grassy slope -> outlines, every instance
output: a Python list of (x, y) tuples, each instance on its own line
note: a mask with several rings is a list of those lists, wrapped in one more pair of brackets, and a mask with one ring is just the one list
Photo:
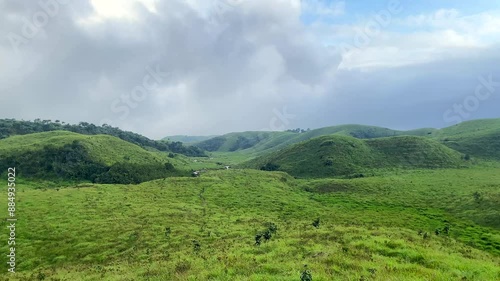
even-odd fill
[(100, 135), (90, 136), (64, 131), (54, 131), (50, 132), (39, 133), (15, 136), (0, 140), (0, 157), (19, 154), (28, 150), (34, 151), (39, 150), (48, 145), (59, 147), (70, 144), (74, 141), (80, 141), (88, 151), (91, 157), (97, 162), (110, 165), (120, 162), (127, 162), (139, 164), (145, 164), (153, 162), (166, 162), (164, 157), (160, 157), (159, 154), (147, 151), (136, 145), (123, 141), (118, 138), (106, 135)]
[[(196, 170), (208, 168), (220, 168), (224, 167), (215, 163), (222, 160), (218, 159), (211, 161), (207, 158), (202, 157), (198, 158), (188, 157), (177, 153), (174, 158), (167, 157), (168, 153), (163, 152), (146, 150), (138, 146), (109, 135), (84, 135), (66, 131), (53, 131), (49, 132), (15, 136), (0, 140), (0, 157), (15, 156), (27, 151), (37, 151), (48, 145), (57, 147), (61, 147), (74, 141), (78, 141), (83, 144), (87, 151), (95, 162), (104, 164), (110, 166), (116, 163), (149, 164), (171, 162), (178, 170)], [(40, 186), (58, 184), (50, 182), (39, 182)], [(229, 161), (230, 165), (233, 162)]]
[(463, 163), (460, 154), (435, 141), (420, 137), (406, 136), (362, 140), (351, 137), (335, 135), (320, 137), (294, 145), (282, 150), (258, 157), (242, 165), (246, 167), (259, 168), (270, 162), (280, 166), (279, 170), (287, 172), (292, 175), (303, 177), (329, 177), (364, 172), (374, 169), (385, 168), (435, 168), (458, 167)]
[[(347, 181), (337, 180), (297, 181), (284, 174), (239, 170), (211, 172), (199, 178), (173, 178), (145, 183), (137, 186), (99, 185), (81, 189), (65, 188), (58, 190), (31, 190), (19, 185), (18, 202), (19, 218), (17, 229), (19, 264), (16, 276), (1, 276), (0, 280), (27, 280), (30, 276), (34, 279), (44, 276), (49, 280), (124, 280), (297, 280), (306, 263), (315, 281), (328, 280), (427, 280), (498, 280), (500, 276), (500, 231), (480, 225), (490, 216), (499, 216), (499, 209), (491, 206), (499, 199), (497, 167), (487, 169), (426, 171)], [(279, 228), (277, 234), (259, 247), (253, 245), (255, 233), (263, 229), (264, 222), (275, 222)], [(417, 234), (419, 229), (431, 233), (446, 223), (451, 225), (451, 237), (431, 235), (427, 240)], [(488, 204), (478, 205), (471, 198), (474, 191), (481, 192)], [(321, 218), (320, 228), (316, 229), (310, 225), (317, 216)], [(200, 250), (195, 252), (193, 240), (199, 241)], [(8, 233), (1, 231), (0, 240), (6, 241)], [(464, 245), (460, 241), (468, 242), (483, 251)], [(6, 243), (1, 243), (0, 252), (7, 252)], [(165, 235), (165, 227), (171, 227), (171, 235)], [(5, 196), (0, 198), (0, 205), (7, 204)], [(5, 228), (6, 221), (2, 220), (1, 227)], [(343, 189), (335, 188), (343, 185), (349, 186)]]
[(439, 140), (444, 144), (451, 148), (470, 155), (487, 159), (496, 160), (500, 160), (500, 119), (486, 119), (482, 120), (476, 120), (464, 122), (450, 127), (435, 131), (431, 136)]

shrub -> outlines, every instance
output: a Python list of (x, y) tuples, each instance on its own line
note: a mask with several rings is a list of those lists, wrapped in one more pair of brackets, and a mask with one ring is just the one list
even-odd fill
[(267, 227), (269, 231), (273, 234), (277, 232), (277, 225), (271, 222), (269, 222), (268, 224), (267, 222)]
[(307, 269), (307, 265), (305, 265), (304, 268), (304, 270), (301, 274), (301, 281), (312, 281), (313, 279), (312, 280), (312, 275), (311, 271)]
[(263, 235), (259, 233), (260, 234), (255, 235), (255, 244), (256, 246), (260, 246), (261, 244), (261, 240)]
[(194, 240), (192, 241), (193, 245), (193, 249), (196, 254), (198, 254), (201, 250), (201, 245), (197, 240)]
[(277, 171), (280, 167), (279, 165), (271, 163), (266, 163), (265, 165), (260, 168), (260, 170), (267, 171)]
[(269, 241), (272, 237), (277, 231), (277, 225), (271, 222), (269, 222), (264, 225), (266, 225), (266, 229), (263, 231), (258, 233), (255, 237), (255, 245), (258, 246), (261, 244), (261, 241), (263, 237), (265, 241)]
[(270, 230), (268, 230), (264, 232), (263, 236), (266, 241), (270, 240), (272, 238), (272, 234)]
[(450, 226), (448, 225), (446, 225), (443, 230), (446, 235), (449, 235), (450, 230)]
[(315, 228), (319, 228), (320, 224), (320, 218), (317, 218), (312, 224)]

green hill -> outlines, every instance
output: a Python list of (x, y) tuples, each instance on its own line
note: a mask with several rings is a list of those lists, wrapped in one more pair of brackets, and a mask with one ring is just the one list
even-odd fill
[(295, 133), (285, 132), (245, 132), (241, 133), (232, 133), (217, 137), (194, 144), (200, 148), (209, 151), (228, 152), (232, 152), (251, 149), (253, 151), (263, 150), (267, 147), (274, 147), (274, 145), (269, 145), (269, 143), (282, 142), (294, 137)]
[(199, 142), (194, 144), (202, 149), (213, 152), (233, 152), (237, 151), (254, 156), (258, 156), (285, 148), (290, 145), (309, 140), (315, 137), (333, 135), (349, 136), (361, 139), (371, 139), (398, 136), (419, 136), (436, 140), (453, 149), (473, 157), (496, 160), (500, 160), (500, 119), (486, 119), (469, 121), (453, 126), (441, 129), (425, 128), (405, 131), (401, 131), (385, 128), (373, 126), (355, 125), (344, 125), (321, 128), (300, 133), (292, 132), (254, 132), (232, 133)]
[(64, 131), (53, 131), (41, 133), (15, 136), (0, 140), (0, 166), (3, 171), (8, 167), (15, 166), (23, 177), (46, 179), (58, 178), (68, 180), (86, 180), (95, 182), (120, 183), (136, 183), (166, 176), (170, 174), (178, 174), (171, 162), (175, 161), (157, 153), (148, 151), (138, 146), (109, 135), (85, 135)]
[(121, 129), (104, 124), (100, 126), (85, 122), (81, 122), (76, 125), (64, 123), (57, 120), (53, 122), (49, 120), (21, 121), (13, 119), (0, 119), (0, 140), (12, 136), (54, 131), (67, 131), (87, 135), (107, 135), (116, 137), (133, 144), (149, 149), (160, 151), (183, 154), (187, 156), (206, 157), (205, 153), (196, 147), (190, 146), (184, 146), (181, 142), (155, 141), (136, 133), (121, 130)]
[(421, 137), (409, 136), (403, 136), (363, 140), (351, 137), (336, 135), (330, 135), (316, 138), (290, 146), (282, 150), (258, 157), (242, 165), (246, 167), (285, 171), (292, 175), (302, 177), (326, 177), (348, 175), (365, 172), (375, 169), (388, 168), (404, 168), (408, 169), (429, 168), (440, 168), (459, 167), (464, 161), (461, 154), (433, 140)]
[(336, 134), (337, 135), (349, 136), (361, 139), (367, 139), (394, 136), (403, 135), (409, 135), (424, 136), (434, 131), (436, 129), (421, 129), (409, 131), (399, 131), (381, 127), (360, 125), (342, 125), (310, 130), (302, 133), (286, 132), (254, 132), (232, 133), (196, 143), (195, 145), (207, 151), (229, 152), (240, 151), (259, 154), (284, 148), (289, 145), (321, 136)]
[(469, 155), (486, 159), (496, 160), (500, 160), (500, 119), (484, 119), (482, 120), (474, 120), (465, 122), (433, 132), (432, 137), (440, 141), (447, 146), (461, 152)]

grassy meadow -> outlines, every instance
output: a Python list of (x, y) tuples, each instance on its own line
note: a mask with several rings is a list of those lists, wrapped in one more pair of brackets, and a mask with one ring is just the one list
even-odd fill
[[(35, 189), (20, 183), (17, 194), (17, 213), (18, 266), (16, 275), (2, 276), (0, 280), (299, 280), (306, 269), (315, 280), (499, 280), (500, 274), (499, 175), (497, 165), (492, 164), (465, 169), (394, 171), (372, 177), (351, 180), (333, 179), (296, 179), (284, 173), (249, 170), (229, 170), (211, 171), (198, 178), (167, 178), (134, 185), (86, 185)], [(256, 245), (256, 235), (265, 232), (272, 222), (277, 228), (268, 241), (263, 237), (260, 245)], [(4, 230), (0, 235), (0, 241), (7, 241), (7, 234)], [(7, 205), (5, 196), (0, 198), (0, 204)], [(2, 244), (0, 250), (7, 253), (7, 245)], [(319, 217), (318, 228), (312, 225)], [(448, 235), (443, 231), (449, 225)], [(442, 233), (436, 235), (438, 227)], [(7, 226), (3, 219), (2, 228)]]
[[(5, 206), (0, 233), (0, 262), (6, 266), (0, 280), (90, 280), (181, 280), (263, 280), (319, 281), (340, 280), (369, 281), (431, 280), (500, 281), (500, 165), (498, 161), (500, 119), (469, 122), (443, 129), (419, 129), (405, 132), (370, 126), (349, 125), (302, 131), (235, 133), (201, 141), (197, 147), (174, 142), (161, 142), (115, 128), (84, 125), (68, 128), (79, 132), (60, 131), (61, 126), (25, 122), (2, 129), (3, 137), (0, 141), (0, 174), (7, 186), (7, 167), (16, 166), (16, 274), (7, 273), (8, 237), (7, 189), (0, 199), (0, 205)], [(201, 171), (201, 176), (193, 177), (193, 171)]]

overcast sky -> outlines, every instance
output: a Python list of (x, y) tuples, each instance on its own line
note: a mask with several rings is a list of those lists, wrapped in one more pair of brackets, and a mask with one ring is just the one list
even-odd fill
[(500, 117), (500, 3), (491, 0), (461, 1), (441, 0), (406, 1), (248, 0), (92, 0), (88, 1), (50, 0), (33, 1), (2, 0), (0, 7), (0, 118), (61, 120), (71, 123), (83, 121), (99, 124), (105, 123), (156, 138), (177, 134), (194, 135), (210, 135), (252, 130), (280, 130), (299, 127), (311, 128), (350, 123), (357, 123), (402, 129), (449, 126), (470, 119)]

